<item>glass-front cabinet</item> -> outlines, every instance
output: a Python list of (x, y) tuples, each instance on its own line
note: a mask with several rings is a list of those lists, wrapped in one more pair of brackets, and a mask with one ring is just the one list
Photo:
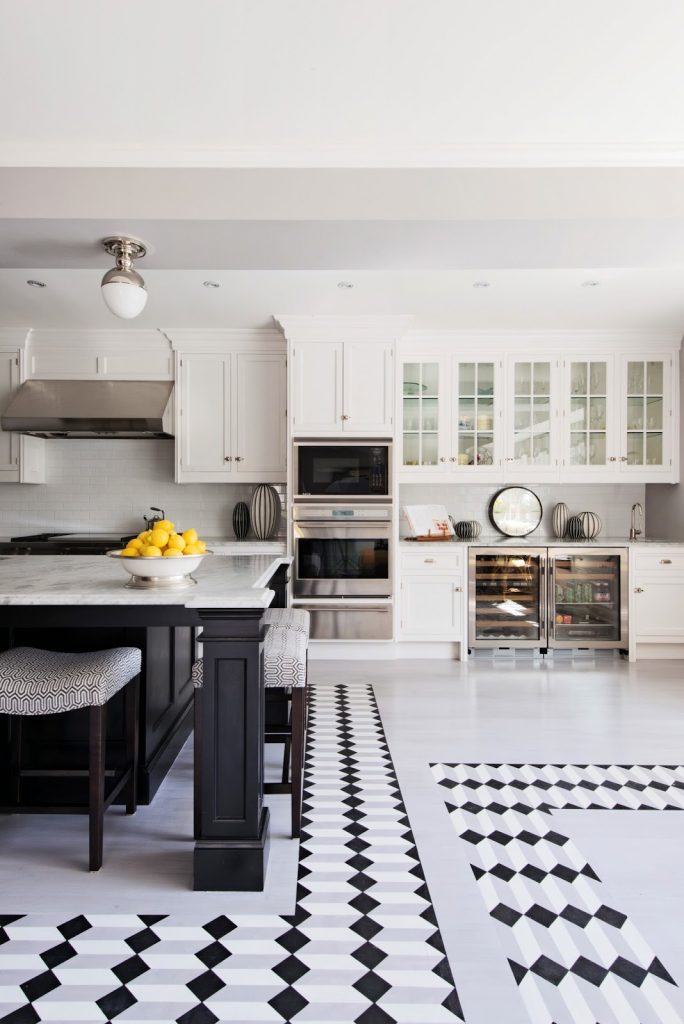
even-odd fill
[(645, 359), (627, 357), (622, 360), (622, 383), (624, 402), (622, 411), (620, 469), (625, 475), (634, 475), (658, 478), (670, 474), (672, 463), (672, 434), (673, 430), (672, 401), (672, 361), (670, 356)]
[(617, 398), (615, 392), (614, 363), (612, 357), (594, 358), (582, 354), (563, 363), (563, 400), (562, 419), (563, 429), (562, 476), (567, 479), (586, 479), (592, 476), (605, 477), (607, 469), (617, 473), (619, 458), (618, 432), (616, 428)]
[(448, 360), (428, 358), (424, 361), (403, 361), (401, 379), (402, 471), (422, 470), (421, 476), (427, 472), (446, 472), (449, 464), (446, 449), (448, 445), (449, 421)]
[(558, 478), (558, 419), (557, 396), (558, 362), (554, 360), (516, 358), (509, 361), (507, 380), (507, 408), (505, 446), (505, 469), (507, 479), (541, 480)]
[(494, 360), (481, 362), (461, 361), (455, 359), (453, 366), (455, 415), (452, 430), (452, 450), (448, 456), (460, 476), (471, 475), (480, 479), (500, 469), (499, 441), (500, 437), (498, 365)]

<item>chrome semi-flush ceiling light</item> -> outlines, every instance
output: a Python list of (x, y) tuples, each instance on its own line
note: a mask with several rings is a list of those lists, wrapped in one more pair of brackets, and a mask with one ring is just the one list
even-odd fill
[(146, 245), (139, 240), (123, 236), (103, 238), (102, 244), (105, 250), (114, 257), (117, 265), (105, 274), (101, 283), (102, 295), (105, 303), (112, 313), (123, 319), (131, 319), (137, 317), (144, 310), (147, 299), (147, 290), (142, 276), (133, 269), (133, 261), (145, 257), (147, 250)]

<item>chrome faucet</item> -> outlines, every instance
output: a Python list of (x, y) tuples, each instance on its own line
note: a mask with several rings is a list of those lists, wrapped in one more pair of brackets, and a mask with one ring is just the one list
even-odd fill
[[(638, 536), (642, 534), (643, 512), (643, 508), (640, 502), (637, 502), (633, 504), (631, 511), (631, 524), (629, 537), (630, 541), (637, 541)], [(639, 529), (636, 525), (636, 515), (639, 514)]]

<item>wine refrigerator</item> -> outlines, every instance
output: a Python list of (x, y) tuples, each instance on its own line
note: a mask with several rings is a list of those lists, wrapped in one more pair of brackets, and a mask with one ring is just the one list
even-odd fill
[(586, 546), (540, 547), (470, 547), (469, 552), (469, 633), (468, 644), (470, 648), (570, 648), (626, 649), (628, 645), (628, 552), (626, 548)]

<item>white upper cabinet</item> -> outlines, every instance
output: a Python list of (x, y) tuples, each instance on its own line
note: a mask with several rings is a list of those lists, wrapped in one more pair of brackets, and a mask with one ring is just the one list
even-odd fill
[(505, 407), (504, 446), (505, 480), (533, 481), (557, 480), (559, 476), (558, 383), (559, 361), (523, 354), (507, 360)]
[(615, 360), (613, 356), (594, 353), (575, 353), (572, 358), (563, 360), (562, 368), (561, 449), (561, 475), (563, 479), (585, 481), (592, 478), (605, 479), (618, 473), (620, 448), (619, 429), (619, 398), (615, 373)]
[[(42, 439), (0, 431), (0, 483), (45, 483), (45, 459), (44, 455), (45, 443)], [(0, 351), (0, 413), (6, 408), (13, 393), (21, 382), (21, 365), (22, 353), (19, 349), (11, 351)]]
[(425, 355), (418, 360), (406, 360), (401, 362), (399, 379), (400, 405), (399, 417), (401, 434), (401, 475), (407, 479), (413, 476), (423, 477), (426, 473), (445, 476), (449, 469), (451, 405), (450, 398), (450, 360), (446, 357)]
[(40, 379), (55, 379), (174, 380), (174, 360), (172, 348), (167, 338), (158, 331), (149, 329), (107, 330), (58, 330), (38, 329), (31, 332), (28, 343), (26, 364), (28, 377)]
[(187, 353), (180, 355), (178, 363), (177, 452), (177, 482), (283, 482), (286, 477), (286, 358), (284, 352)]
[(670, 482), (678, 479), (677, 453), (679, 436), (674, 387), (674, 355), (666, 353), (639, 358), (630, 355), (620, 358), (620, 435), (619, 472), (626, 480), (635, 478), (647, 482)]
[(342, 432), (344, 428), (343, 411), (343, 396), (344, 384), (343, 371), (344, 343), (323, 343), (302, 341), (295, 344), (291, 353), (292, 371), (292, 431), (294, 435), (309, 434), (331, 435)]
[(370, 341), (366, 342), (347, 341), (337, 342), (297, 341), (292, 347), (292, 431), (295, 436), (304, 435), (334, 436), (342, 433), (360, 436), (389, 436), (393, 429), (393, 345)]
[(464, 360), (454, 357), (452, 367), (453, 392), (452, 437), (449, 460), (455, 474), (460, 478), (483, 481), (500, 478), (502, 461), (502, 421), (501, 360), (487, 359), (480, 361)]

